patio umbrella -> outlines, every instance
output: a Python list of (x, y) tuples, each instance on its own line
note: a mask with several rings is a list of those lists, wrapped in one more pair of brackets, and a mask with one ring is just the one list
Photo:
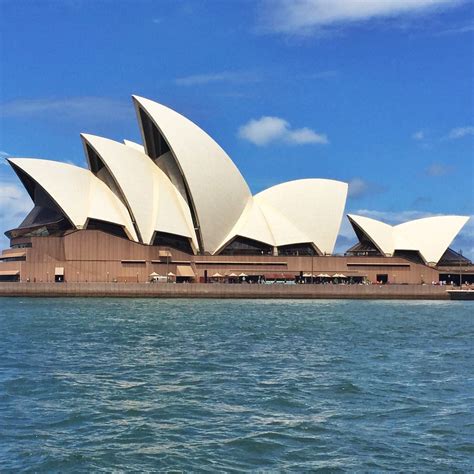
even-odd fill
[(170, 277), (172, 277), (176, 275), (172, 272), (170, 272), (166, 275)]
[(232, 273), (227, 276), (233, 278), (237, 277), (238, 276), (234, 273)]
[(247, 277), (248, 275), (244, 273), (242, 273), (238, 276), (241, 277)]
[(211, 276), (214, 278), (220, 278), (224, 275), (219, 274), (221, 273), (216, 272), (214, 275)]
[(303, 273), (303, 277), (310, 277), (313, 275), (310, 273)]
[(148, 276), (151, 277), (155, 277), (160, 276), (158, 273), (154, 272), (153, 272)]
[(322, 275), (317, 275), (323, 278), (330, 278), (332, 277), (328, 274), (320, 274)]

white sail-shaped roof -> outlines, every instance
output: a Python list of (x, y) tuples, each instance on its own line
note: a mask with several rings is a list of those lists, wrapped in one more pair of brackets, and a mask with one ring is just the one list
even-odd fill
[[(150, 158), (138, 149), (101, 137), (83, 134), (82, 137), (86, 146), (86, 153), (90, 162), (90, 157), (87, 151), (87, 145), (91, 147), (105, 166), (115, 182), (116, 187), (136, 224), (142, 243), (151, 244), (155, 231), (178, 235), (190, 238), (195, 249), (197, 246), (197, 242), (188, 205), (163, 171), (156, 166)], [(92, 172), (96, 171), (91, 166)]]
[(437, 264), (456, 236), (470, 218), (466, 216), (439, 216), (417, 219), (394, 226), (389, 225), (371, 218), (352, 214), (348, 216), (352, 224), (356, 224), (381, 252), (387, 255), (391, 255), (398, 250), (407, 250), (418, 251), (426, 263)]
[[(284, 183), (274, 186), (259, 193), (254, 198), (264, 211), (268, 221), (273, 220), (265, 209), (270, 208), (273, 213), (277, 213), (290, 223), (285, 231), (285, 225), (270, 224), (273, 234), (278, 245), (307, 242), (312, 243), (324, 254), (332, 254), (341, 223), (347, 195), (348, 185), (343, 182), (325, 179), (303, 179)], [(300, 237), (296, 240), (297, 236), (289, 236), (293, 227), (300, 232)]]
[(275, 246), (275, 240), (269, 225), (262, 210), (258, 204), (254, 199), (250, 199), (246, 207), (241, 216), (231, 231), (226, 237), (217, 250), (217, 253), (222, 249), (236, 237), (239, 236), (254, 240), (273, 246)]
[(354, 227), (354, 223), (360, 228), (382, 254), (391, 255), (394, 253), (395, 247), (394, 235), (392, 226), (378, 220), (363, 216), (349, 214), (348, 217), (350, 222)]
[(395, 231), (395, 245), (396, 249), (404, 250), (408, 249), (419, 250), (424, 259), (428, 263), (438, 263), (442, 256), (459, 232), (468, 221), (470, 217), (462, 216), (437, 216), (419, 219), (403, 223), (394, 227)]
[(135, 149), (142, 152), (142, 153), (146, 153), (145, 152), (144, 146), (135, 142), (128, 140), (124, 139), (123, 141), (125, 145)]
[[(166, 142), (181, 174), (182, 179), (187, 189), (187, 196), (198, 229), (202, 250), (213, 254), (232, 229), (244, 210), (251, 196), (248, 186), (237, 168), (222, 148), (206, 133), (192, 122), (178, 113), (162, 105), (147, 99), (134, 96), (138, 116), (141, 124), (145, 147), (147, 148), (147, 136), (140, 111), (144, 111)], [(177, 177), (170, 176), (171, 181), (175, 181)], [(154, 157), (159, 163), (160, 157)], [(151, 151), (147, 149), (149, 155)]]
[(324, 254), (332, 254), (340, 226), (344, 209), (347, 193), (348, 184), (342, 182), (323, 179), (306, 179), (283, 183), (265, 190), (253, 197), (235, 226), (226, 238), (221, 248), (235, 237), (240, 236), (256, 240), (277, 247), (286, 245), (307, 243), (311, 244)]
[(69, 164), (48, 160), (24, 158), (11, 158), (7, 160), (27, 175), (42, 187), (55, 202), (76, 228), (85, 228), (88, 219), (96, 219), (123, 226), (129, 237), (134, 241), (138, 240), (133, 224), (126, 207), (105, 184), (88, 170)]

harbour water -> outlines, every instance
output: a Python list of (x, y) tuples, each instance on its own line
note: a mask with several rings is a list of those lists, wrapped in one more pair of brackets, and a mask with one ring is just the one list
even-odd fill
[(0, 298), (0, 471), (87, 472), (178, 470), (203, 472), (255, 470), (322, 471), (472, 471), (474, 467), (474, 323), (472, 302), (305, 300), (201, 300)]

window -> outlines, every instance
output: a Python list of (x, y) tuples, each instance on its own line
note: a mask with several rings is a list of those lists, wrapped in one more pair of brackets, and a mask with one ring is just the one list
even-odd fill
[(273, 247), (267, 244), (251, 239), (246, 238), (244, 237), (238, 236), (230, 242), (220, 253), (220, 255), (273, 255)]
[(192, 246), (188, 237), (181, 236), (174, 234), (162, 232), (156, 232), (154, 236), (153, 245), (156, 246), (170, 247), (188, 254), (193, 254)]

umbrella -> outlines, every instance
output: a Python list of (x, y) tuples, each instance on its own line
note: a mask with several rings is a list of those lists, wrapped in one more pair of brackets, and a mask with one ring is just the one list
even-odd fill
[(330, 278), (330, 275), (321, 273), (322, 274), (318, 274), (317, 277), (320, 278)]
[(221, 276), (221, 274), (217, 272), (213, 275), (211, 276), (214, 278), (219, 278), (223, 276), (222, 274)]
[(303, 277), (310, 277), (313, 275), (310, 273), (303, 273)]
[(148, 276), (151, 277), (155, 277), (160, 276), (158, 273), (154, 272), (153, 272)]
[(170, 272), (166, 275), (172, 277), (176, 275), (172, 272)]
[(348, 278), (343, 274), (339, 274), (339, 278)]
[(237, 277), (238, 276), (234, 273), (232, 273), (227, 276), (233, 278)]
[(248, 275), (244, 273), (242, 273), (238, 276), (241, 277), (247, 277)]

